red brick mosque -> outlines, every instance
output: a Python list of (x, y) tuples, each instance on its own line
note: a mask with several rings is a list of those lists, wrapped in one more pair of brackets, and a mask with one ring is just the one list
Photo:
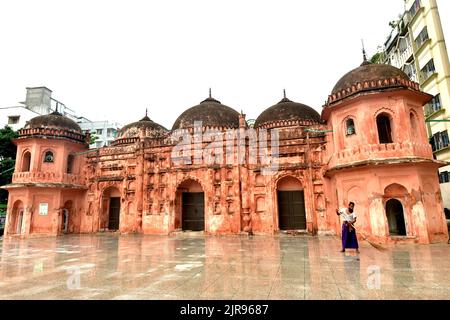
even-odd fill
[(61, 235), (67, 233), (91, 233), (114, 230), (119, 232), (166, 235), (185, 230), (200, 231), (213, 235), (249, 233), (271, 235), (284, 231), (301, 231), (316, 235), (340, 234), (340, 221), (334, 210), (355, 201), (358, 218), (356, 225), (360, 234), (380, 243), (403, 242), (426, 244), (447, 241), (448, 236), (437, 172), (446, 163), (434, 160), (426, 132), (423, 108), (433, 97), (425, 93), (400, 70), (388, 65), (372, 64), (365, 61), (362, 65), (346, 74), (337, 82), (320, 114), (310, 107), (285, 98), (261, 113), (250, 128), (244, 115), (210, 97), (179, 115), (170, 131), (147, 117), (123, 127), (113, 145), (89, 150), (89, 133), (83, 133), (78, 124), (56, 112), (31, 119), (18, 133), (16, 165), (12, 183), (2, 187), (9, 191), (5, 236)]

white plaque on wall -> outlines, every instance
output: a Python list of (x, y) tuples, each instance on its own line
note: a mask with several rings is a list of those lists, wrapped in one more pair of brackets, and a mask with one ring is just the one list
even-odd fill
[(39, 214), (42, 215), (47, 215), (48, 213), (48, 203), (40, 203), (39, 206)]

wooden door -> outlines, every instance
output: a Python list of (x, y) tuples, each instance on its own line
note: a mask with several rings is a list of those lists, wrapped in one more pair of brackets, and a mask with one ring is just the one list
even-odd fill
[(280, 230), (306, 230), (306, 216), (304, 198), (304, 191), (278, 191), (278, 202), (279, 220), (279, 224)]
[(204, 193), (203, 192), (199, 193), (182, 193), (182, 230), (203, 231), (205, 226), (204, 215)]

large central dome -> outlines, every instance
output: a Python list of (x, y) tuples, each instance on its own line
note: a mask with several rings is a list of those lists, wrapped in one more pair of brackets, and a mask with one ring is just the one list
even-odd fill
[(320, 121), (320, 116), (318, 112), (312, 108), (306, 105), (300, 103), (294, 102), (290, 100), (285, 96), (280, 102), (273, 106), (267, 109), (260, 114), (255, 123), (255, 128), (267, 125), (271, 127), (281, 125), (286, 125), (285, 122), (290, 122), (297, 125), (319, 123)]
[(190, 108), (185, 111), (178, 117), (173, 126), (172, 130), (181, 129), (185, 129), (194, 127), (194, 122), (202, 121), (202, 127), (214, 127), (237, 128), (239, 127), (239, 113), (235, 110), (227, 106), (222, 104), (217, 100), (210, 96), (198, 105)]

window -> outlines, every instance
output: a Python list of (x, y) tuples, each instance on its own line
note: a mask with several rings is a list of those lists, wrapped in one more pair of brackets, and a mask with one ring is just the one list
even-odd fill
[(427, 115), (430, 115), (437, 111), (441, 110), (442, 106), (441, 103), (440, 94), (437, 94), (428, 104), (426, 107), (426, 111)]
[(103, 133), (103, 129), (97, 129), (96, 131), (97, 135), (102, 135)]
[(441, 184), (450, 182), (450, 175), (448, 171), (446, 171), (439, 174), (439, 181)]
[(414, 17), (421, 7), (420, 4), (420, 0), (415, 0), (413, 4), (409, 10), (410, 17), (411, 19), (414, 18)]
[(391, 128), (390, 118), (389, 115), (385, 114), (380, 114), (377, 118), (377, 125), (379, 141), (380, 144), (386, 144), (393, 143)]
[(109, 128), (107, 130), (107, 136), (110, 137), (116, 137), (117, 135), (117, 130)]
[(417, 121), (416, 119), (416, 115), (412, 112), (410, 112), (410, 120), (411, 128), (413, 136), (414, 138), (414, 136), (419, 134), (418, 129)]
[(349, 119), (347, 120), (346, 121), (346, 134), (347, 136), (351, 135), (355, 135), (356, 134), (355, 127), (353, 119)]
[(415, 79), (417, 73), (415, 68), (413, 64), (405, 64), (403, 68), (403, 71), (407, 74), (410, 79)]
[(15, 124), (19, 123), (20, 116), (8, 116), (8, 124)]
[(421, 69), (421, 73), (424, 80), (426, 80), (436, 72), (435, 67), (433, 59), (432, 59)]
[(49, 151), (47, 151), (44, 156), (44, 162), (47, 163), (53, 163), (54, 161), (54, 157), (53, 152)]
[(430, 144), (432, 145), (433, 152), (435, 152), (443, 149), (449, 147), (449, 140), (448, 133), (447, 131), (443, 131), (435, 134), (433, 136), (430, 140)]
[(418, 48), (420, 48), (424, 42), (428, 40), (429, 38), (427, 30), (427, 27), (424, 27), (415, 40), (416, 46)]
[(21, 172), (28, 172), (30, 171), (31, 157), (31, 153), (28, 151), (26, 151), (23, 156), (22, 161), (22, 168)]
[(69, 155), (67, 161), (67, 173), (69, 173), (69, 174), (73, 173), (73, 169), (74, 157), (73, 155)]

